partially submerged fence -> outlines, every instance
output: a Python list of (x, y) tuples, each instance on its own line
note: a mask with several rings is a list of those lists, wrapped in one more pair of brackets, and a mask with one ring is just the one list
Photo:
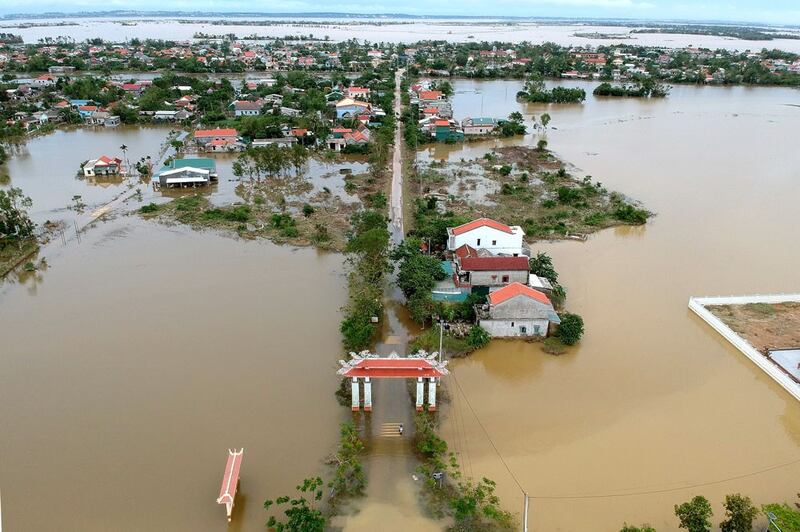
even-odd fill
[(737, 305), (757, 303), (774, 304), (789, 302), (800, 302), (800, 294), (774, 294), (770, 295), (734, 296), (708, 297), (690, 297), (689, 302), (689, 308), (725, 338), (779, 384), (796, 399), (800, 401), (800, 386), (776, 364), (765, 355), (759, 352), (743, 338), (710, 312), (706, 307), (710, 305)]

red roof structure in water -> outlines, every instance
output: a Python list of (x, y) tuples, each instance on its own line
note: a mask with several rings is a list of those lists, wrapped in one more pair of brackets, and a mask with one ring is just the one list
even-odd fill
[(219, 496), (217, 499), (217, 504), (232, 504), (235, 498), (243, 455), (243, 448), (237, 451), (229, 449), (228, 459), (226, 465)]
[(379, 357), (372, 355), (355, 355), (351, 361), (340, 361), (343, 367), (337, 372), (341, 375), (348, 377), (393, 378), (422, 378), (441, 377), (450, 373), (446, 368), (446, 363), (438, 363), (433, 356), (401, 358), (397, 356)]

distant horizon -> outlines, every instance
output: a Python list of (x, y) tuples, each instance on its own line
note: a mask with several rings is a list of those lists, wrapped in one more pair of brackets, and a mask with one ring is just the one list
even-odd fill
[[(754, 19), (715, 17), (703, 18), (644, 16), (628, 16), (592, 14), (523, 14), (431, 13), (397, 12), (382, 11), (368, 12), (316, 10), (282, 11), (249, 11), (237, 9), (221, 10), (217, 9), (167, 10), (141, 9), (118, 9), (112, 10), (82, 9), (7, 12), (0, 7), (0, 20), (8, 21), (17, 20), (42, 20), (60, 18), (91, 18), (112, 17), (119, 18), (142, 17), (154, 18), (175, 17), (202, 17), (315, 18), (353, 18), (357, 19), (462, 20), (496, 20), (529, 21), (612, 23), (617, 25), (651, 23), (668, 24), (760, 26), (800, 29), (800, 11), (791, 12), (791, 21), (785, 19), (780, 22), (767, 19)], [(592, 0), (575, 0), (570, 6), (597, 3)], [(609, 5), (626, 4), (627, 0), (608, 0)]]

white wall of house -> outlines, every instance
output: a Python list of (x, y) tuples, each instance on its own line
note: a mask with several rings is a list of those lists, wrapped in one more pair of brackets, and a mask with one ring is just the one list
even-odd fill
[(483, 328), (493, 337), (514, 337), (537, 336), (543, 337), (547, 335), (549, 323), (547, 319), (514, 320), (508, 319), (481, 319), (478, 324)]
[(470, 271), (469, 280), (468, 282), (474, 286), (503, 286), (514, 282), (518, 282), (527, 285), (529, 273), (527, 270), (523, 271), (507, 271)]
[(241, 116), (257, 116), (261, 114), (261, 111), (258, 109), (245, 109), (243, 110), (235, 110), (234, 114), (238, 117)]
[(459, 235), (451, 235), (448, 240), (448, 249), (452, 251), (465, 244), (477, 249), (482, 248), (490, 251), (495, 254), (518, 255), (522, 255), (523, 239), (523, 232), (521, 228), (517, 226), (511, 227), (513, 233), (511, 234), (487, 226), (483, 226)]

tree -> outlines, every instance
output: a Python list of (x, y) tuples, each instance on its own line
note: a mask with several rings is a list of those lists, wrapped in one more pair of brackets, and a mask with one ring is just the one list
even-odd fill
[(422, 254), (418, 251), (409, 256), (401, 262), (398, 273), (397, 279), (397, 283), (407, 298), (410, 298), (419, 292), (430, 292), (434, 287), (436, 282), (444, 279), (447, 275), (442, 268), (440, 262), (436, 257)]
[(558, 275), (553, 265), (551, 257), (546, 252), (538, 252), (536, 256), (530, 258), (529, 261), (530, 272), (540, 277), (544, 277), (552, 283), (557, 283)]
[(566, 345), (573, 345), (579, 341), (584, 332), (584, 323), (582, 317), (576, 314), (565, 312), (559, 316), (561, 322), (555, 335)]
[(722, 532), (750, 532), (752, 529), (753, 521), (758, 514), (758, 510), (754, 507), (750, 498), (737, 493), (735, 494), (726, 495), (724, 505), (726, 512), (726, 519), (720, 523), (720, 528)]
[(547, 113), (543, 113), (540, 118), (541, 123), (544, 131), (546, 132), (548, 125), (549, 124), (551, 120), (551, 116)]
[(680, 522), (679, 527), (687, 529), (690, 532), (710, 532), (711, 528), (711, 524), (710, 519), (713, 513), (710, 503), (704, 496), (695, 496), (691, 501), (685, 502), (680, 505), (674, 505), (674, 511)]
[(539, 139), (537, 143), (537, 150), (541, 152), (545, 151), (547, 147), (548, 143), (545, 139)]
[[(296, 488), (300, 495), (294, 499), (284, 495), (274, 500), (266, 500), (263, 508), (269, 510), (273, 504), (280, 506), (288, 505), (284, 512), (286, 520), (281, 522), (274, 516), (269, 517), (266, 526), (279, 532), (323, 532), (326, 525), (326, 519), (320, 510), (314, 507), (315, 503), (321, 500), (323, 493), (320, 488), (324, 481), (319, 477), (306, 479)], [(306, 500), (306, 494), (310, 494), (312, 501)]]
[(13, 187), (7, 190), (0, 190), (0, 240), (13, 241), (30, 237), (33, 233), (35, 225), (30, 219), (26, 209), (32, 205), (32, 200), (28, 197), (24, 196), (21, 189)]

